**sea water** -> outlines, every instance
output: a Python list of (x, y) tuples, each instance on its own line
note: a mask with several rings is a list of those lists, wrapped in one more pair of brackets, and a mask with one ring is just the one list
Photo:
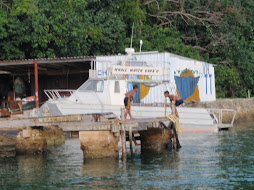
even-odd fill
[(28, 156), (19, 156), (8, 158), (0, 158), (0, 190), (9, 189), (62, 189), (132, 189), (235, 189), (254, 189), (254, 124), (242, 126), (235, 126), (233, 130), (227, 131), (221, 131), (217, 133), (205, 133), (183, 134), (179, 135), (180, 141), (182, 148), (176, 152), (165, 151), (162, 153), (148, 152), (144, 153), (140, 151), (140, 147), (136, 147), (133, 156), (128, 153), (128, 157), (126, 163), (119, 159), (105, 159), (83, 160), (83, 157), (78, 138), (67, 139), (64, 145), (56, 147), (51, 147), (46, 155)]

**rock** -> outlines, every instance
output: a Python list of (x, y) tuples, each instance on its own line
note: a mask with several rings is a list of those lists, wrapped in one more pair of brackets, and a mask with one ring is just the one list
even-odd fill
[(48, 126), (43, 128), (43, 135), (45, 136), (47, 143), (48, 146), (57, 145), (61, 145), (65, 143), (65, 136), (62, 130), (62, 129), (57, 126)]
[(26, 128), (28, 129), (24, 129), (22, 133), (23, 138), (28, 138), (32, 135), (31, 134), (32, 129), (30, 128)]
[[(25, 134), (22, 132), (19, 134), (15, 145), (17, 154), (41, 154), (47, 151), (47, 143), (45, 138), (42, 133), (39, 129), (27, 129), (30, 130), (30, 137), (27, 137), (27, 134), (24, 138), (23, 134)], [(26, 134), (26, 132), (24, 133)], [(37, 134), (39, 135), (36, 135)]]

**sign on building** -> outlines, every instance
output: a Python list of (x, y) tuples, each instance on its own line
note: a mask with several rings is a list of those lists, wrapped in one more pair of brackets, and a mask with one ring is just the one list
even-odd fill
[(163, 70), (162, 68), (146, 67), (136, 67), (120, 66), (115, 66), (117, 65), (113, 66), (112, 74), (122, 74), (126, 75), (124, 74), (133, 75), (153, 75), (158, 76), (163, 75)]

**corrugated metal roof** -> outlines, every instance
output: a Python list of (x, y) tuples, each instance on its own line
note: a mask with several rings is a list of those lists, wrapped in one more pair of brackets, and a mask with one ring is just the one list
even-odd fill
[(79, 62), (93, 60), (96, 58), (92, 56), (81, 56), (79, 57), (68, 57), (52, 58), (48, 58), (34, 59), (30, 59), (12, 60), (8, 60), (0, 61), (0, 66), (12, 65), (33, 64), (34, 61), (37, 61), (38, 64), (45, 63), (60, 63), (67, 62), (65, 63), (72, 62)]
[[(209, 63), (195, 59), (194, 59), (187, 57), (171, 53), (167, 52), (149, 51), (151, 52), (137, 52), (133, 53), (133, 56), (141, 55), (150, 54), (158, 54), (156, 55), (164, 54), (168, 54), (172, 57), (174, 57), (185, 60), (198, 61), (202, 63), (210, 64), (212, 63)], [(126, 54), (118, 54), (116, 55), (105, 55), (95, 56), (96, 58), (107, 57), (113, 56), (115, 57), (126, 56)], [(213, 63), (212, 65), (214, 65)]]
[(69, 57), (51, 58), (31, 59), (12, 60), (8, 60), (0, 61), (0, 70), (12, 73), (21, 74), (27, 71), (29, 67), (33, 67), (34, 61), (36, 61), (40, 67), (37, 69), (42, 70), (43, 70), (48, 73), (48, 70), (56, 70), (67, 68), (78, 71), (86, 69), (87, 71), (90, 67), (90, 61), (96, 60), (95, 59), (95, 57), (89, 56), (81, 56), (79, 57)]

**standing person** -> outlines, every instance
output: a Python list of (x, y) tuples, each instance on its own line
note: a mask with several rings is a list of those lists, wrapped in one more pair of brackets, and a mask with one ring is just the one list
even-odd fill
[(133, 99), (134, 94), (138, 91), (138, 86), (136, 85), (134, 85), (133, 88), (134, 89), (130, 91), (125, 94), (124, 104), (125, 104), (126, 111), (124, 117), (125, 115), (125, 121), (127, 118), (128, 113), (129, 115), (130, 119), (133, 120), (133, 117), (131, 115), (130, 108), (130, 104)]
[[(171, 103), (174, 102), (175, 106), (178, 106), (182, 104), (183, 102), (183, 100), (181, 99), (182, 98), (174, 95), (169, 94), (168, 90), (167, 92), (166, 90), (164, 93), (165, 98), (169, 97), (167, 98), (169, 98)], [(179, 118), (178, 112), (176, 108), (175, 112), (177, 117)]]

